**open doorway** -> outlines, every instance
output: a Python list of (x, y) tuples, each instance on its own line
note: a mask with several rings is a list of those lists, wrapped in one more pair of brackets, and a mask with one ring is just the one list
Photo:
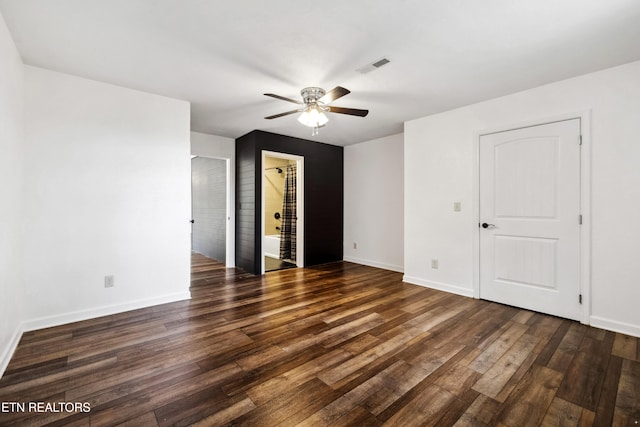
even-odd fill
[(228, 264), (228, 224), (229, 220), (228, 185), (229, 181), (228, 160), (196, 156), (191, 158), (192, 192), (192, 220), (191, 247), (192, 251), (224, 264)]
[(262, 273), (278, 270), (303, 266), (303, 161), (304, 157), (273, 152), (263, 151), (262, 156), (263, 175), (262, 186)]

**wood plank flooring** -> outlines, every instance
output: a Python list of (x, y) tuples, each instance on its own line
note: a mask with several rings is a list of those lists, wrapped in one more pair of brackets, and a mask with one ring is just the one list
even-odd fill
[(475, 300), (403, 283), (398, 273), (343, 262), (302, 269), (288, 269), (256, 277), (224, 266), (196, 254), (192, 262), (192, 299), (28, 333), (24, 335), (0, 384), (0, 402), (88, 402), (90, 412), (0, 412), (0, 425), (101, 426), (330, 426), (611, 426), (637, 426), (640, 419), (640, 341), (636, 338), (584, 326), (578, 323), (484, 301)]

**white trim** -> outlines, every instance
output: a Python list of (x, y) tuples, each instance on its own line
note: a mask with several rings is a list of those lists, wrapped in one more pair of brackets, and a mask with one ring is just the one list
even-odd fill
[(343, 257), (344, 262), (345, 261), (368, 266), (403, 273), (404, 271), (403, 266), (396, 265), (385, 263), (378, 262), (376, 261), (347, 256)]
[(180, 292), (156, 297), (132, 301), (126, 303), (103, 306), (90, 309), (50, 316), (29, 320), (22, 322), (22, 330), (26, 332), (71, 323), (124, 312), (157, 305), (185, 300), (189, 300), (191, 297), (189, 292)]
[(472, 225), (474, 229), (473, 236), (473, 298), (479, 298), (480, 294), (479, 272), (480, 268), (479, 227), (479, 196), (480, 188), (479, 175), (480, 171), (479, 144), (481, 136), (489, 134), (573, 119), (579, 119), (582, 138), (581, 161), (581, 181), (580, 198), (581, 202), (582, 226), (580, 230), (580, 290), (582, 297), (581, 323), (590, 325), (591, 315), (591, 110), (586, 110), (578, 112), (562, 114), (541, 119), (527, 121), (516, 124), (507, 125), (480, 130), (473, 133), (473, 152), (475, 157), (473, 175), (475, 180), (474, 185), (474, 216), (475, 220)]
[(480, 220), (480, 139), (481, 134), (477, 132), (473, 136), (473, 149), (472, 151), (474, 156), (473, 163), (474, 190), (473, 195), (473, 216), (474, 220), (471, 225), (473, 228), (473, 257), (472, 262), (473, 298), (480, 299), (480, 230), (479, 228)]
[(592, 159), (591, 155), (592, 151), (591, 134), (591, 110), (586, 110), (580, 116), (582, 141), (581, 156), (581, 211), (582, 217), (581, 240), (581, 270), (580, 275), (581, 281), (580, 285), (582, 297), (582, 316), (581, 323), (590, 325), (591, 319), (591, 240), (592, 215), (591, 194), (591, 163)]
[(10, 340), (0, 358), (0, 377), (1, 379), (5, 371), (8, 366), (11, 359), (21, 339), (23, 332), (23, 323), (20, 323), (16, 328)]
[(437, 282), (429, 281), (415, 277), (404, 275), (403, 278), (403, 282), (417, 285), (429, 288), (451, 293), (467, 297), (473, 298), (473, 290), (464, 287)]
[(304, 156), (294, 155), (285, 153), (262, 150), (261, 171), (261, 225), (260, 229), (261, 243), (261, 274), (265, 274), (265, 254), (264, 250), (265, 222), (265, 173), (264, 166), (266, 156), (271, 157), (296, 161), (296, 207), (297, 211), (296, 240), (296, 267), (304, 267)]
[(235, 268), (235, 228), (234, 219), (235, 215), (233, 195), (233, 191), (231, 187), (231, 161), (229, 158), (225, 158), (226, 166), (226, 217), (226, 258), (225, 263), (227, 268)]
[(591, 326), (636, 337), (640, 338), (640, 326), (617, 321), (596, 316), (591, 316), (590, 319)]

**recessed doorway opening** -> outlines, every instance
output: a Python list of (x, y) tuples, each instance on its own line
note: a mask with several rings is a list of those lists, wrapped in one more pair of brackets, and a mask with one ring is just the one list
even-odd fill
[(304, 266), (303, 259), (303, 157), (281, 153), (262, 151), (262, 158), (262, 247), (262, 273), (289, 268), (300, 267)]
[(234, 267), (234, 258), (233, 235), (231, 216), (230, 160), (203, 156), (191, 156), (191, 251), (222, 263), (227, 267)]

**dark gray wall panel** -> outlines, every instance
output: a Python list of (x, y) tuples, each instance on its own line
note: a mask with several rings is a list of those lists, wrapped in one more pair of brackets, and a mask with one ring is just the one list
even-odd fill
[(255, 143), (253, 137), (249, 135), (242, 139), (240, 144), (236, 140), (236, 265), (246, 271), (256, 274), (255, 267), (255, 244), (256, 230), (255, 225), (256, 215), (255, 211), (256, 207), (256, 175), (255, 152)]
[(194, 221), (192, 228), (192, 250), (208, 257), (222, 262), (226, 262), (226, 190), (227, 186), (226, 177), (226, 160), (197, 157), (192, 159), (192, 217)]
[(262, 150), (304, 156), (304, 259), (307, 266), (343, 260), (343, 147), (260, 131), (254, 131), (236, 140), (237, 184), (236, 265), (253, 274), (259, 274), (261, 269), (261, 240), (260, 231), (261, 207)]

